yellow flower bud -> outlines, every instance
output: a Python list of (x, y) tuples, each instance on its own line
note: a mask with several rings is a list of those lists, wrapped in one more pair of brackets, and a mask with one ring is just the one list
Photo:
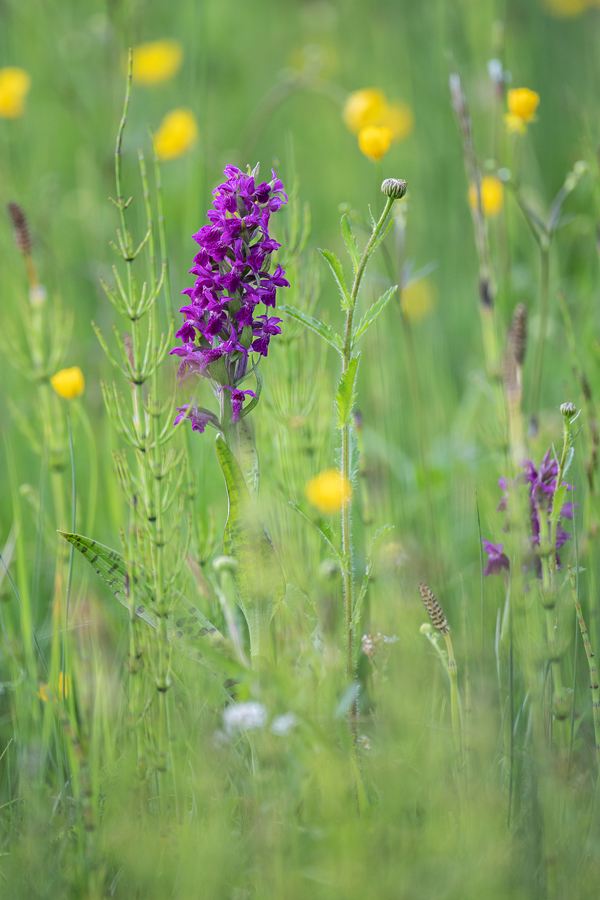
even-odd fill
[(188, 151), (194, 144), (198, 137), (198, 129), (195, 117), (191, 110), (181, 108), (173, 110), (165, 115), (158, 130), (155, 135), (155, 147), (157, 155), (160, 160), (167, 160), (179, 157)]
[(386, 104), (386, 99), (384, 94), (381, 90), (369, 88), (356, 91), (350, 94), (343, 109), (343, 117), (346, 125), (350, 131), (356, 134), (363, 128), (369, 125), (381, 124), (380, 119)]
[(438, 297), (437, 290), (434, 284), (427, 279), (420, 279), (420, 280), (402, 290), (401, 301), (402, 310), (407, 319), (411, 322), (417, 322), (424, 318), (434, 309), (437, 304)]
[(539, 94), (528, 88), (516, 88), (508, 91), (507, 98), (509, 114), (517, 117), (526, 123), (533, 121), (540, 99)]
[(148, 85), (160, 83), (171, 78), (179, 71), (183, 58), (183, 49), (180, 43), (171, 39), (165, 39), (139, 45), (134, 49), (132, 78), (135, 83)]
[(359, 131), (358, 139), (359, 149), (368, 157), (373, 161), (378, 161), (387, 153), (390, 147), (392, 139), (392, 130), (386, 126), (366, 126)]
[(29, 74), (23, 69), (16, 67), (6, 67), (0, 69), (0, 117), (7, 118), (15, 118), (23, 116), (25, 100), (30, 88), (31, 80)]
[[(490, 218), (496, 216), (503, 209), (504, 195), (504, 187), (502, 181), (496, 176), (489, 175), (483, 178), (480, 185), (482, 210), (485, 217)], [(475, 211), (478, 205), (477, 192), (475, 184), (471, 184), (468, 193), (468, 201), (472, 210)]]
[(56, 373), (50, 380), (52, 386), (57, 394), (65, 399), (70, 400), (83, 394), (85, 386), (85, 382), (83, 374), (80, 368), (76, 366), (68, 369), (63, 369)]
[(305, 494), (310, 503), (318, 509), (323, 514), (339, 512), (343, 504), (350, 500), (352, 495), (352, 486), (339, 470), (329, 469), (322, 472), (305, 485)]

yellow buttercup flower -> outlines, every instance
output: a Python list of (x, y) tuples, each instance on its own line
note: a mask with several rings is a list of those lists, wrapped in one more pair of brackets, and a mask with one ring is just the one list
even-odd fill
[[(485, 217), (490, 218), (495, 216), (502, 210), (504, 199), (504, 187), (502, 181), (496, 176), (489, 175), (483, 178), (480, 185), (482, 210)], [(468, 193), (468, 201), (470, 206), (473, 211), (477, 210), (478, 203), (477, 192), (475, 184), (471, 184)]]
[(593, 0), (544, 0), (544, 4), (549, 12), (556, 16), (565, 18), (578, 16), (592, 6), (598, 4), (594, 4)]
[(349, 482), (338, 469), (329, 469), (322, 472), (307, 483), (305, 487), (305, 494), (310, 503), (318, 509), (323, 514), (339, 512), (343, 504), (350, 500), (352, 495), (352, 488)]
[(373, 161), (379, 161), (388, 151), (392, 141), (392, 130), (387, 126), (366, 126), (359, 131), (358, 139), (359, 149)]
[(155, 147), (157, 155), (160, 160), (167, 160), (179, 157), (189, 150), (194, 144), (198, 137), (198, 126), (194, 115), (190, 110), (181, 108), (173, 110), (165, 115), (155, 136)]
[[(72, 681), (69, 675), (65, 680), (62, 670), (59, 674), (57, 689), (57, 696), (63, 700), (67, 698), (72, 688)], [(47, 702), (49, 692), (50, 692), (48, 683), (39, 683), (38, 692), (37, 691), (38, 696), (43, 702)]]
[(401, 301), (402, 311), (406, 317), (411, 323), (419, 321), (427, 316), (437, 305), (438, 295), (435, 285), (427, 279), (423, 278), (402, 290)]
[(358, 134), (360, 130), (369, 125), (381, 124), (381, 116), (387, 103), (385, 95), (381, 90), (368, 88), (356, 91), (350, 94), (343, 109), (343, 117), (346, 125), (352, 133)]
[(351, 132), (358, 134), (365, 128), (370, 126), (377, 127), (385, 126), (392, 131), (392, 141), (402, 141), (412, 130), (414, 126), (414, 116), (411, 108), (404, 102), (389, 103), (384, 93), (378, 89), (369, 88), (360, 90), (350, 94), (344, 108), (343, 113), (344, 121)]
[(85, 382), (83, 374), (80, 368), (76, 366), (68, 369), (63, 369), (56, 373), (50, 380), (52, 386), (57, 394), (65, 399), (70, 400), (83, 394), (85, 386)]
[(538, 93), (528, 88), (516, 88), (508, 91), (507, 98), (509, 112), (503, 117), (509, 132), (525, 133), (527, 124), (535, 120), (535, 114), (540, 101), (540, 98)]
[(31, 82), (29, 74), (21, 68), (15, 67), (0, 68), (0, 117), (9, 118), (16, 118), (23, 115), (26, 97), (29, 91)]
[(172, 78), (180, 69), (183, 58), (183, 49), (180, 43), (171, 39), (165, 39), (138, 45), (133, 52), (133, 67), (132, 78), (135, 83), (148, 85), (157, 84)]

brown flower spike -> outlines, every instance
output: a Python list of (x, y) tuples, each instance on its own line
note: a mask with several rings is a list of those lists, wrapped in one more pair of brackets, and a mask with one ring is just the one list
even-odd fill
[(422, 580), (419, 584), (419, 589), (421, 597), (434, 628), (440, 633), (444, 635), (448, 634), (450, 630), (449, 624), (437, 600), (432, 592), (426, 584)]

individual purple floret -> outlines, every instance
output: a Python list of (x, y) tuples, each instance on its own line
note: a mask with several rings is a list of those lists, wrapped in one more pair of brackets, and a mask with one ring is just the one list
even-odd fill
[(191, 421), (193, 431), (197, 431), (202, 434), (209, 423), (214, 425), (218, 422), (217, 417), (208, 411), (202, 410), (191, 403), (176, 409), (179, 414), (174, 421), (175, 426), (185, 419)]
[(256, 394), (250, 390), (243, 391), (243, 390), (234, 389), (227, 385), (224, 385), (220, 390), (230, 390), (232, 397), (232, 421), (235, 422), (239, 420), (239, 416), (243, 405), (245, 396), (249, 395), (256, 399)]
[(508, 557), (503, 552), (503, 544), (494, 544), (488, 541), (483, 540), (482, 542), (486, 553), (488, 554), (488, 561), (484, 572), (484, 576), (495, 574), (500, 574), (503, 568), (509, 569), (510, 565)]
[[(213, 208), (206, 213), (210, 223), (202, 227), (193, 237), (199, 247), (191, 272), (196, 278), (194, 286), (183, 291), (189, 298), (188, 304), (182, 307), (184, 322), (176, 335), (182, 343), (170, 352), (180, 357), (179, 378), (194, 374), (210, 379), (217, 394), (225, 388), (231, 392), (231, 422), (239, 421), (245, 397), (255, 393), (237, 389), (247, 373), (250, 351), (266, 358), (271, 338), (281, 332), (280, 319), (269, 314), (275, 306), (277, 288), (290, 286), (280, 265), (271, 273), (271, 254), (281, 246), (269, 235), (269, 217), (288, 202), (283, 185), (272, 169), (272, 181), (257, 183), (259, 167), (247, 174), (229, 164), (224, 171), (227, 180), (213, 191)], [(188, 407), (182, 407), (176, 421), (191, 418), (193, 429), (201, 431), (212, 420), (203, 414), (193, 415)]]
[[(530, 547), (524, 566), (524, 570), (534, 569), (541, 578), (541, 563), (539, 555), (540, 535), (540, 516), (545, 516), (548, 521), (548, 534), (550, 530), (550, 518), (555, 493), (557, 486), (558, 464), (549, 448), (538, 468), (529, 459), (523, 462), (524, 470), (522, 475), (517, 479), (517, 483), (525, 482), (528, 488), (531, 535), (529, 542)], [(488, 556), (488, 563), (483, 575), (499, 574), (502, 568), (509, 568), (509, 560), (502, 551), (504, 545), (483, 541), (484, 548)], [(499, 486), (505, 493), (498, 506), (496, 511), (508, 511), (507, 500), (510, 482), (505, 478), (499, 478)], [(560, 549), (571, 536), (561, 526), (559, 521), (556, 540), (556, 551)], [(560, 516), (565, 519), (573, 519), (575, 503), (568, 502), (562, 504)], [(560, 568), (560, 561), (557, 551), (556, 560)], [(572, 490), (572, 485), (566, 485), (568, 490)]]

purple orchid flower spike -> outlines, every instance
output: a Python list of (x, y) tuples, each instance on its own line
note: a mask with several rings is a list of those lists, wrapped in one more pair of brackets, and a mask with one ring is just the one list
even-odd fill
[[(180, 379), (193, 375), (209, 379), (217, 396), (225, 387), (232, 392), (231, 421), (238, 422), (246, 395), (256, 398), (255, 392), (239, 390), (238, 385), (246, 376), (252, 351), (266, 358), (271, 338), (281, 333), (281, 319), (269, 314), (276, 303), (277, 289), (290, 286), (279, 263), (271, 273), (271, 256), (280, 246), (269, 234), (270, 215), (287, 203), (287, 196), (274, 170), (270, 181), (258, 182), (258, 165), (252, 173), (245, 173), (229, 164), (224, 171), (226, 181), (213, 191), (213, 208), (206, 213), (209, 223), (201, 227), (193, 237), (199, 248), (190, 272), (195, 278), (194, 286), (181, 291), (190, 301), (180, 310), (185, 319), (176, 336), (182, 344), (169, 351), (181, 359), (178, 375)], [(189, 418), (193, 429), (202, 432), (206, 424), (204, 412), (194, 414), (189, 405), (180, 408), (176, 422)]]
[[(532, 460), (523, 460), (523, 474), (518, 476), (515, 483), (518, 487), (524, 482), (527, 486), (529, 501), (529, 509), (531, 536), (528, 541), (528, 547), (524, 554), (524, 571), (533, 570), (541, 578), (541, 563), (539, 554), (540, 538), (540, 517), (546, 517), (548, 533), (550, 529), (550, 519), (557, 487), (557, 481), (559, 466), (550, 447), (538, 467)], [(509, 559), (503, 552), (503, 545), (482, 541), (485, 550), (488, 555), (488, 562), (483, 575), (499, 574), (503, 568), (509, 568)], [(504, 494), (497, 507), (497, 511), (507, 511), (509, 490), (513, 487), (507, 478), (501, 477), (498, 483)], [(556, 551), (560, 550), (571, 536), (559, 524), (556, 537)], [(576, 503), (566, 502), (561, 505), (560, 518), (573, 519)], [(561, 566), (557, 551), (556, 558), (557, 566)], [(568, 490), (573, 490), (572, 486), (564, 483)], [(503, 530), (509, 529), (507, 524)]]

